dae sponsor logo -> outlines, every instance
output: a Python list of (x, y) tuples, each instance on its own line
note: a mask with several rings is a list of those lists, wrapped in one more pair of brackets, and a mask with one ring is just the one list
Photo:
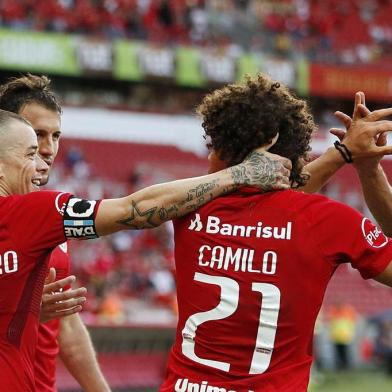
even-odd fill
[(70, 239), (74, 238), (81, 238), (90, 239), (97, 238), (98, 236), (93, 226), (88, 226), (84, 227), (84, 226), (79, 227), (75, 227), (65, 226), (64, 228), (65, 236)]
[(215, 216), (208, 216), (207, 221), (203, 224), (200, 214), (196, 213), (194, 219), (192, 219), (188, 228), (189, 230), (199, 232), (203, 230), (209, 234), (219, 234), (225, 236), (252, 238), (263, 238), (267, 239), (270, 238), (287, 240), (291, 240), (292, 234), (292, 222), (287, 222), (285, 226), (270, 226), (266, 225), (262, 222), (257, 222), (256, 226), (234, 225), (227, 223), (222, 223), (220, 218)]
[(209, 385), (208, 381), (203, 381), (200, 383), (195, 383), (189, 382), (189, 379), (185, 378), (186, 379), (181, 378), (177, 380), (175, 386), (174, 391), (179, 392), (237, 392), (234, 390), (228, 390), (225, 388), (217, 386)]
[(361, 226), (364, 237), (365, 238), (369, 245), (375, 248), (380, 248), (384, 246), (388, 243), (388, 239), (379, 228), (372, 223), (368, 218), (363, 218)]

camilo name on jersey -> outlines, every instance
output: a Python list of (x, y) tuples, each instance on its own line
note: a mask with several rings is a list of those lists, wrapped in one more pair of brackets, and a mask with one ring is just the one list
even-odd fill
[(263, 238), (267, 239), (270, 238), (287, 240), (291, 240), (292, 228), (292, 222), (287, 222), (286, 226), (281, 227), (277, 226), (268, 226), (263, 224), (263, 222), (257, 222), (256, 226), (234, 225), (227, 223), (221, 223), (221, 218), (214, 216), (208, 216), (206, 224), (204, 225), (201, 219), (200, 214), (196, 213), (194, 219), (192, 219), (188, 229), (196, 231), (202, 231), (204, 228), (206, 233), (211, 234), (220, 234), (224, 236), (242, 237), (249, 238), (253, 237), (256, 238)]
[[(271, 250), (263, 252), (263, 255), (256, 258), (260, 260), (259, 262), (255, 261), (255, 249), (241, 248), (236, 248), (220, 246), (212, 246), (205, 244), (200, 247), (198, 253), (198, 262), (200, 267), (207, 267), (215, 269), (232, 270), (235, 272), (242, 272), (261, 273), (269, 275), (275, 274), (277, 266), (278, 256), (276, 252)], [(258, 270), (256, 263), (260, 268)]]

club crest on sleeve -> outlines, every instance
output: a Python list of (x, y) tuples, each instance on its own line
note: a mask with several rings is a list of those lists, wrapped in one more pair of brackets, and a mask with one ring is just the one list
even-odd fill
[(62, 216), (64, 215), (64, 211), (66, 206), (66, 202), (65, 204), (64, 201), (60, 207), (60, 199), (64, 194), (65, 193), (61, 193), (57, 195), (55, 201), (55, 206), (57, 210)]
[(379, 228), (375, 225), (367, 218), (363, 218), (361, 226), (362, 228), (362, 232), (365, 238), (369, 245), (375, 248), (380, 248), (386, 245), (388, 241), (388, 239)]
[(73, 218), (88, 218), (93, 216), (94, 210), (97, 201), (87, 200), (72, 197), (69, 201), (66, 209), (66, 213), (68, 217)]

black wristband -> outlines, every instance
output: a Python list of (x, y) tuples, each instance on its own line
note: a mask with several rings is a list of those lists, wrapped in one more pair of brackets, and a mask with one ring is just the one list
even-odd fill
[(334, 142), (334, 147), (339, 151), (343, 158), (346, 163), (353, 163), (352, 154), (350, 151), (347, 147), (347, 146), (337, 141)]

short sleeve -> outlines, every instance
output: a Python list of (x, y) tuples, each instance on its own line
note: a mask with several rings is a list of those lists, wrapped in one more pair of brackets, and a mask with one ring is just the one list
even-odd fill
[(392, 259), (392, 242), (383, 234), (381, 230), (368, 219), (352, 208), (341, 203), (320, 197), (309, 209), (307, 213), (310, 214), (311, 228), (313, 237), (319, 248), (323, 257), (337, 264), (341, 263), (348, 262), (366, 279), (375, 277), (384, 271)]
[(15, 197), (11, 203), (9, 213), (13, 215), (11, 220), (15, 241), (28, 253), (32, 255), (48, 251), (63, 243), (68, 239), (73, 238), (96, 238), (95, 227), (95, 215), (98, 201), (89, 201), (77, 198), (68, 193), (64, 193), (49, 191), (40, 191)]

